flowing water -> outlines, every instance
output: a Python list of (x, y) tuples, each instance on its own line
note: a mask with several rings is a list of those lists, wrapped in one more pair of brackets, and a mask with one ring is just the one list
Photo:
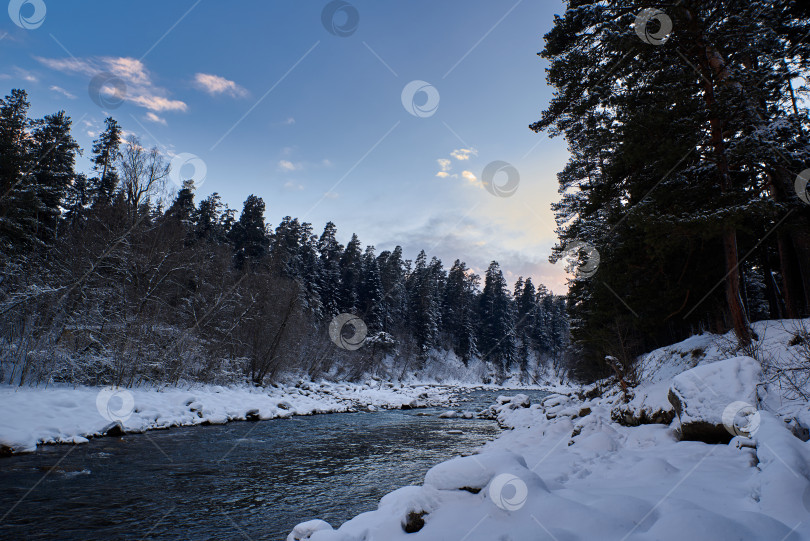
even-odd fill
[[(411, 484), (422, 484), (425, 472), (438, 462), (467, 453), (499, 434), (495, 421), (475, 419), (439, 419), (441, 409), (383, 410), (373, 413), (338, 413), (247, 423), (179, 428), (94, 440), (88, 444), (43, 446), (35, 453), (0, 459), (0, 539), (258, 539), (283, 540), (295, 524), (320, 517), (336, 527), (357, 514), (375, 509), (380, 498), (394, 489)], [(459, 395), (459, 409), (477, 411), (491, 405), (499, 394), (528, 393), (534, 402), (547, 393), (540, 391), (477, 391)]]

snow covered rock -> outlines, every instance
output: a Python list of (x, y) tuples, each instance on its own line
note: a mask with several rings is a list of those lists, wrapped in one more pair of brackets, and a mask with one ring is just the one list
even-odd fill
[(544, 491), (548, 491), (544, 482), (533, 472), (529, 470), (523, 457), (508, 451), (495, 452), (456, 458), (439, 464), (428, 471), (425, 476), (424, 486), (442, 490), (464, 490), (477, 494), (497, 476), (503, 474), (508, 474), (519, 477), (526, 483), (536, 487)]
[[(757, 414), (755, 404), (757, 404), (757, 386), (762, 380), (763, 376), (760, 364), (752, 357), (737, 357), (695, 367), (680, 374), (674, 378), (668, 392), (668, 397), (680, 419), (681, 429), (681, 439), (702, 441), (708, 443), (728, 443), (734, 435), (746, 435), (755, 428), (751, 424)], [(745, 423), (737, 423), (740, 415), (750, 417)]]
[(326, 530), (327, 531), (333, 531), (333, 527), (329, 523), (322, 520), (316, 520), (311, 520), (297, 525), (287, 537), (287, 541), (308, 541), (315, 532)]
[(622, 403), (614, 407), (611, 411), (611, 419), (624, 426), (638, 426), (644, 424), (670, 424), (676, 415), (673, 405), (669, 402), (667, 397), (669, 386), (665, 383), (657, 383), (648, 386), (636, 388), (632, 399), (627, 403)]

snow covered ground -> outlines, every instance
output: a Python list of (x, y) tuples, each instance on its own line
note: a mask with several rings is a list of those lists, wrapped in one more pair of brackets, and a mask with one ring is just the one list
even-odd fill
[(310, 414), (438, 405), (447, 405), (452, 388), (426, 385), (400, 385), (373, 381), (364, 384), (309, 382), (259, 389), (247, 386), (237, 387), (205, 386), (124, 389), (54, 386), (43, 388), (0, 386), (0, 454), (34, 451), (39, 443), (84, 443), (90, 437), (102, 435), (119, 425), (126, 432), (140, 432), (152, 429), (203, 424), (221, 424), (233, 420), (260, 420)]
[[(643, 380), (628, 403), (617, 389), (602, 393), (574, 392), (550, 395), (539, 404), (528, 405), (526, 397), (503, 398), (491, 410), (502, 424), (513, 428), (472, 456), (458, 457), (433, 467), (426, 475), (424, 485), (404, 487), (383, 497), (377, 510), (362, 514), (336, 528), (317, 519), (296, 526), (287, 540), (340, 541), (417, 539), (432, 540), (570, 541), (577, 540), (714, 540), (810, 541), (810, 448), (804, 429), (810, 425), (810, 404), (774, 376), (801, 355), (795, 332), (797, 322), (781, 321), (755, 324), (760, 346), (746, 352), (732, 351), (730, 336), (702, 335), (650, 353), (643, 360)], [(691, 435), (724, 442), (684, 441), (681, 436)]]

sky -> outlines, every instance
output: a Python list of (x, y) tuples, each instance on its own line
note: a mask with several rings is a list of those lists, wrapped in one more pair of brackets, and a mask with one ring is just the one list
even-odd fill
[(8, 17), (0, 17), (0, 86), (4, 96), (13, 88), (27, 89), (33, 118), (63, 109), (74, 119), (74, 136), (84, 150), (78, 169), (89, 170), (88, 153), (107, 115), (147, 146), (156, 146), (173, 165), (172, 179), (194, 178), (198, 200), (216, 191), (230, 207), (239, 210), (249, 193), (265, 199), (267, 220), (274, 228), (285, 215), (309, 221), (318, 235), (328, 220), (337, 224), (339, 240), (345, 244), (354, 232), (379, 252), (401, 244), (409, 259), (422, 250), (441, 259), (447, 269), (458, 258), (482, 275), (491, 260), (497, 260), (511, 284), (522, 274), (558, 293), (566, 292), (564, 263), (551, 264), (547, 261), (556, 240), (551, 203), (558, 199), (556, 174), (569, 159), (565, 141), (529, 131), (553, 95), (545, 80), (546, 62), (537, 55), (562, 3), (556, 0), (487, 1), (483, 0), (314, 1), (288, 0), (221, 2), (194, 0), (120, 2), (98, 1), (10, 0)]

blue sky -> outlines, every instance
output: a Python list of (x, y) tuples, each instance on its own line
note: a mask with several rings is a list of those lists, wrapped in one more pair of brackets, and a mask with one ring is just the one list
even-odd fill
[[(196, 194), (198, 198), (215, 191), (234, 209), (252, 192), (264, 198), (273, 227), (285, 214), (305, 219), (319, 234), (328, 219), (337, 223), (340, 240), (345, 243), (353, 232), (380, 251), (400, 244), (411, 259), (423, 248), (449, 266), (459, 257), (481, 274), (492, 259), (498, 260), (510, 281), (526, 274), (561, 293), (566, 279), (561, 265), (547, 262), (555, 237), (550, 203), (558, 199), (556, 177), (568, 158), (564, 141), (532, 133), (526, 126), (537, 119), (552, 95), (545, 83), (545, 62), (535, 55), (562, 4), (556, 1), (411, 0), (390, 2), (355, 0), (335, 13), (332, 27), (351, 35), (335, 36), (321, 23), (326, 1), (287, 0), (222, 2), (189, 0), (124, 2), (33, 0), (11, 0), (22, 5), (22, 28), (9, 16), (0, 23), (0, 78), (3, 94), (18, 86), (29, 91), (33, 117), (64, 109), (74, 118), (74, 134), (86, 153), (79, 166), (86, 169), (90, 145), (108, 114), (148, 146), (155, 145), (177, 164), (192, 155), (198, 158), (181, 169), (183, 176), (199, 175), (192, 165), (204, 163), (206, 175)], [(495, 160), (511, 163), (521, 176), (516, 192), (507, 198), (494, 195), (482, 184), (483, 168)], [(100, 106), (90, 98), (90, 82), (97, 73), (110, 73), (117, 79), (99, 87), (107, 105)], [(403, 103), (403, 90), (413, 81), (425, 81), (438, 107), (421, 91)], [(345, 28), (352, 13), (360, 17), (355, 28)], [(496, 187), (506, 182), (506, 174), (496, 177)]]

